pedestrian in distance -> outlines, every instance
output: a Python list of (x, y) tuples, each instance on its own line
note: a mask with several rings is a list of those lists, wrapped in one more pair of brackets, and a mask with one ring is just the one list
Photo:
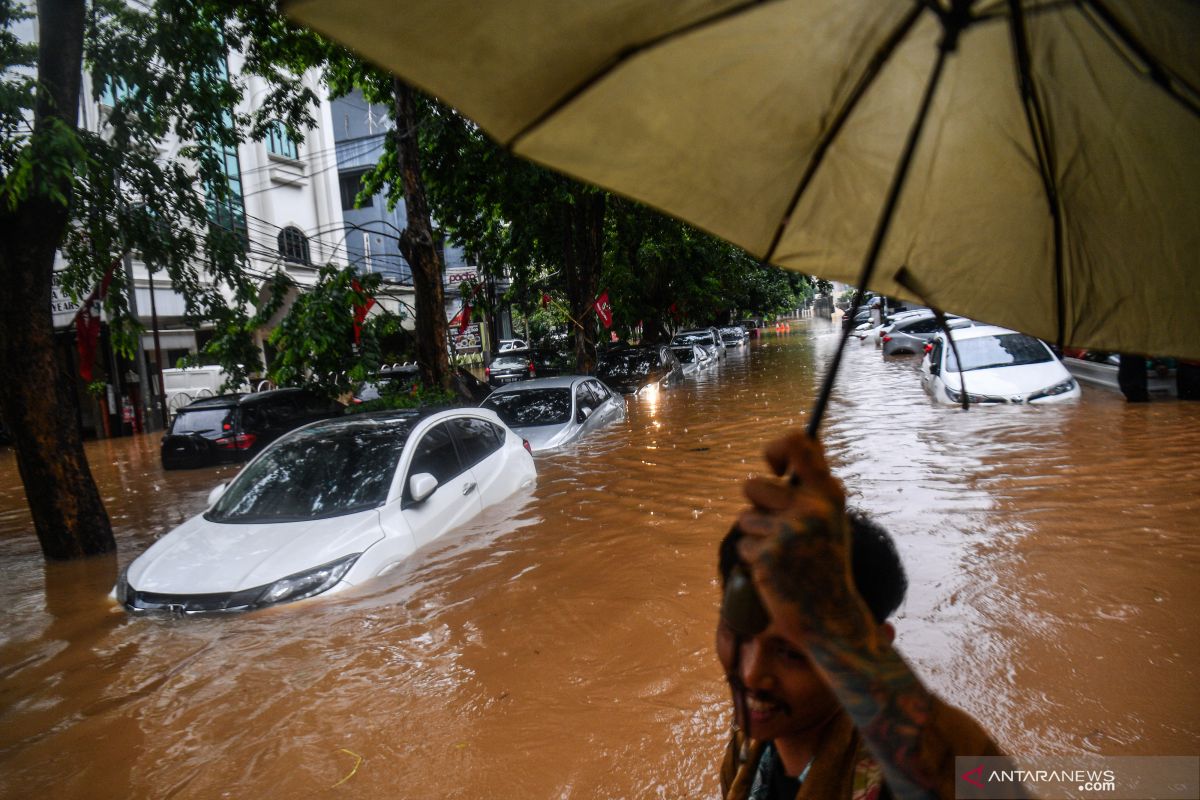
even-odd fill
[(798, 432), (768, 444), (765, 458), (777, 478), (757, 477), (746, 481), (744, 492), (751, 504), (720, 546), (719, 569), (724, 595), (717, 631), (717, 651), (734, 696), (734, 725), (720, 772), (724, 800), (951, 798), (955, 797), (955, 756), (1001, 756), (999, 749), (972, 718), (940, 700), (925, 687), (892, 645), (895, 632), (888, 618), (903, 601), (907, 581), (894, 544), (886, 532), (863, 515), (845, 509), (845, 490), (828, 468), (820, 444)]

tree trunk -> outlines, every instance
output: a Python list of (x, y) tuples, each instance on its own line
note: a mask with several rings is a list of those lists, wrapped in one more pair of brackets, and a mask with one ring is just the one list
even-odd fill
[(50, 297), (54, 258), (68, 221), (68, 208), (49, 198), (48, 186), (70, 196), (70, 175), (38, 155), (46, 139), (64, 132), (48, 126), (55, 120), (75, 131), (81, 69), (84, 14), (84, 0), (40, 0), (38, 7), (39, 41), (38, 67), (39, 87), (34, 115), (33, 174), (28, 195), (0, 211), (0, 331), (0, 407), (10, 432), (35, 529), (46, 559), (63, 560), (116, 551), (110, 523), (87, 464), (75, 411), (78, 400), (72, 382), (56, 364)]
[(434, 241), (428, 203), (420, 168), (418, 140), (418, 120), (412, 88), (398, 79), (394, 79), (397, 154), (402, 177), (407, 219), (406, 227), (401, 236), (399, 246), (412, 271), (415, 296), (415, 320), (418, 360), (422, 381), (428, 386), (453, 390), (448, 354), (448, 325), (445, 311), (443, 285), (443, 265)]
[(575, 350), (577, 371), (584, 374), (590, 372), (595, 362), (595, 342), (593, 334), (596, 323), (595, 311), (591, 306), (598, 293), (598, 281), (602, 265), (604, 221), (606, 208), (606, 196), (603, 192), (587, 190), (575, 190), (573, 203), (564, 204), (564, 270), (571, 314), (580, 324), (575, 326)]

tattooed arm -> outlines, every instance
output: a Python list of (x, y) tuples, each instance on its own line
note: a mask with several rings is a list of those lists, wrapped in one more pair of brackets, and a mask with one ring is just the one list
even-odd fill
[(743, 535), (738, 553), (751, 568), (755, 586), (770, 616), (787, 632), (794, 646), (806, 652), (855, 724), (885, 773), (885, 780), (896, 798), (954, 797), (953, 756), (999, 754), (987, 736), (970, 719), (941, 703), (927, 690), (897, 652), (853, 586), (850, 559), (849, 522), (846, 515), (844, 489), (829, 471), (819, 444), (799, 433), (769, 444), (765, 454), (774, 472), (789, 479), (754, 478), (746, 483), (746, 494), (754, 507), (739, 517), (738, 526)]

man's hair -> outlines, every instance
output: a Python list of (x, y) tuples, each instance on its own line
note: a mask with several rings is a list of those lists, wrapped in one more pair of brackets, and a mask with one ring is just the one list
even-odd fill
[[(851, 572), (856, 589), (878, 623), (883, 623), (902, 604), (907, 588), (907, 578), (893, 539), (887, 531), (859, 510), (851, 509), (847, 513), (851, 529)], [(736, 527), (721, 542), (719, 550), (719, 572), (723, 588), (732, 568), (740, 561), (736, 547), (738, 535)]]

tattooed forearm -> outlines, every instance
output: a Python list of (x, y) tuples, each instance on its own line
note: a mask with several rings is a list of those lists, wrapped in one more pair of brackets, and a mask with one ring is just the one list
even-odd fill
[(809, 655), (826, 676), (837, 697), (858, 728), (883, 769), (887, 783), (896, 798), (927, 798), (936, 796), (937, 775), (929, 774), (929, 766), (922, 759), (924, 737), (935, 735), (929, 723), (933, 704), (931, 696), (901, 657), (889, 644), (828, 639), (811, 642)]

